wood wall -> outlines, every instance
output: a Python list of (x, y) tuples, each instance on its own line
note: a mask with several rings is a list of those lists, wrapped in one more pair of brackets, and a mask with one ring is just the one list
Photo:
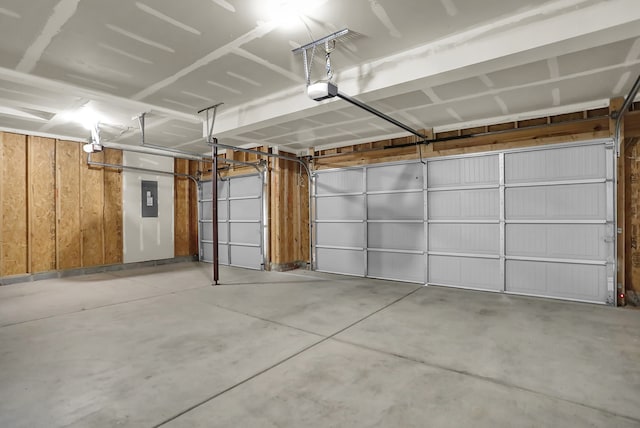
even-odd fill
[[(175, 176), (174, 181), (174, 251), (175, 257), (190, 256), (197, 255), (199, 251), (198, 240), (198, 190), (194, 182), (190, 178)], [(193, 177), (199, 176), (204, 164), (197, 161), (182, 159), (175, 159), (174, 164), (174, 172), (182, 174), (187, 174)]]
[(625, 210), (627, 214), (625, 218), (626, 222), (627, 237), (625, 250), (627, 261), (625, 264), (625, 273), (627, 293), (627, 302), (640, 307), (640, 148), (638, 145), (639, 138), (631, 138), (627, 143), (625, 160), (626, 164), (627, 178), (626, 184), (627, 192), (626, 205)]
[[(116, 170), (88, 167), (80, 143), (0, 132), (0, 216), (2, 220), (0, 240), (0, 277), (110, 264), (122, 263), (122, 184), (120, 172)], [(108, 149), (102, 153), (95, 155), (94, 160), (121, 163), (122, 152)]]
[(306, 173), (299, 163), (280, 159), (272, 159), (270, 171), (270, 207), (269, 214), (271, 269), (279, 270), (296, 267), (308, 262), (310, 253), (309, 244), (309, 196), (308, 178)]
[(316, 169), (336, 168), (385, 162), (416, 160), (421, 153), (423, 158), (464, 154), (576, 141), (609, 137), (608, 109), (598, 109), (578, 113), (492, 125), (484, 127), (464, 129), (433, 134), (428, 130), (422, 130), (433, 141), (418, 148), (415, 144), (418, 138), (413, 136), (379, 141), (341, 148), (316, 151), (313, 164)]

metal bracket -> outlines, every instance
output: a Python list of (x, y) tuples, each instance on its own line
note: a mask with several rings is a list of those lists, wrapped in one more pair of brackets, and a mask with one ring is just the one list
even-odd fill
[[(324, 37), (311, 42), (298, 48), (291, 50), (295, 54), (302, 53), (303, 59), (306, 84), (309, 86), (311, 82), (311, 70), (316, 50), (318, 46), (323, 46), (326, 53), (325, 57), (327, 77), (330, 80), (333, 76), (331, 69), (330, 55), (335, 48), (336, 41), (359, 36), (359, 34), (346, 28), (328, 35)], [(310, 49), (311, 54), (307, 53)], [(329, 45), (333, 42), (333, 46)]]
[[(214, 127), (217, 110), (218, 107), (225, 103), (220, 103), (213, 105), (198, 111), (197, 113), (200, 114), (205, 111), (206, 117), (205, 121), (207, 129), (207, 142), (212, 143), (214, 138), (213, 135), (213, 127)], [(217, 138), (215, 142), (217, 143)]]

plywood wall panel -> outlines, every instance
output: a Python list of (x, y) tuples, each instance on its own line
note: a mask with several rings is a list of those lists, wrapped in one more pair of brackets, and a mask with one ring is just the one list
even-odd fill
[[(105, 257), (104, 238), (104, 173), (102, 167), (90, 167), (87, 163), (86, 155), (80, 156), (80, 207), (81, 235), (81, 246), (82, 266), (94, 266), (104, 264)], [(93, 153), (92, 160), (99, 162), (104, 162), (104, 153)]]
[(27, 144), (25, 136), (7, 133), (2, 135), (2, 168), (3, 172), (2, 197), (2, 276), (28, 273), (28, 235), (27, 164)]
[(57, 269), (70, 269), (82, 267), (81, 250), (80, 195), (80, 165), (81, 147), (79, 143), (58, 140), (56, 146), (56, 192), (57, 202), (56, 206), (57, 230), (56, 234), (57, 244)]
[[(104, 226), (105, 264), (118, 264), (123, 262), (123, 203), (122, 174), (121, 170), (110, 168), (104, 168)], [(105, 149), (104, 154), (105, 162), (113, 164), (121, 165), (123, 160), (122, 150)]]
[(27, 195), (27, 149), (25, 136), (7, 133), (2, 135), (2, 168), (3, 172), (2, 197), (2, 276), (28, 273), (28, 232), (27, 209), (28, 204)]
[(28, 162), (29, 236), (29, 249), (30, 273), (51, 271), (56, 269), (56, 199), (55, 195), (56, 187), (55, 149), (57, 144), (54, 139), (28, 136)]
[[(183, 177), (175, 177), (174, 186), (175, 200), (174, 213), (174, 253), (176, 257), (189, 255), (190, 247), (190, 204), (189, 193), (190, 179)], [(174, 169), (176, 173), (185, 174), (189, 174), (189, 161), (184, 159), (175, 159)]]

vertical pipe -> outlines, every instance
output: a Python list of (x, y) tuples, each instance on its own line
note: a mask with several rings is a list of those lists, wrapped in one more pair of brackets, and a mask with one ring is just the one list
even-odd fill
[[(314, 262), (316, 258), (314, 256), (314, 244), (316, 237), (314, 236), (315, 230), (315, 197), (314, 199), (315, 191), (315, 180), (313, 175), (308, 175), (308, 200), (309, 208), (308, 212), (309, 216), (309, 226), (308, 230), (309, 236), (309, 261), (308, 270), (314, 271)], [(311, 193), (313, 188), (313, 194)]]
[(368, 277), (369, 273), (368, 262), (368, 224), (369, 217), (368, 202), (368, 194), (367, 183), (368, 167), (364, 166), (362, 170), (363, 171), (362, 178), (362, 186), (364, 218), (363, 221), (363, 236), (364, 240), (363, 245), (363, 260), (363, 265), (364, 277)]
[(202, 245), (202, 213), (201, 209), (202, 201), (202, 183), (199, 179), (196, 183), (197, 187), (197, 222), (198, 220), (197, 229), (197, 234), (198, 256), (198, 261), (202, 261), (203, 250)]
[(506, 292), (506, 198), (505, 200), (506, 193), (505, 186), (506, 182), (505, 175), (505, 153), (498, 153), (499, 171), (499, 236), (500, 278), (502, 286), (502, 292)]
[(429, 279), (429, 218), (428, 191), (428, 187), (429, 183), (428, 178), (429, 163), (425, 162), (422, 167), (423, 173), (423, 211), (424, 255), (424, 285), (427, 286)]
[(270, 196), (268, 182), (269, 184), (269, 172), (268, 167), (262, 171), (260, 175), (262, 182), (262, 213), (261, 217), (262, 239), (263, 263), (263, 270), (269, 269), (270, 256), (269, 245), (270, 247), (268, 222), (269, 216), (269, 200)]
[(218, 150), (217, 146), (213, 146), (212, 151), (213, 160), (212, 177), (212, 222), (213, 235), (212, 239), (213, 243), (213, 280), (212, 285), (218, 285), (219, 277), (219, 253), (218, 222), (218, 176), (217, 172), (218, 168)]

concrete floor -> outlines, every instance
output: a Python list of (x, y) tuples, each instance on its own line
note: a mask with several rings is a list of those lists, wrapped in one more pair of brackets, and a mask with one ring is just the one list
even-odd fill
[(209, 266), (189, 263), (0, 287), (0, 427), (389, 427), (589, 427), (640, 427), (640, 311), (347, 277), (310, 272), (274, 273), (221, 268), (222, 287), (209, 287)]

